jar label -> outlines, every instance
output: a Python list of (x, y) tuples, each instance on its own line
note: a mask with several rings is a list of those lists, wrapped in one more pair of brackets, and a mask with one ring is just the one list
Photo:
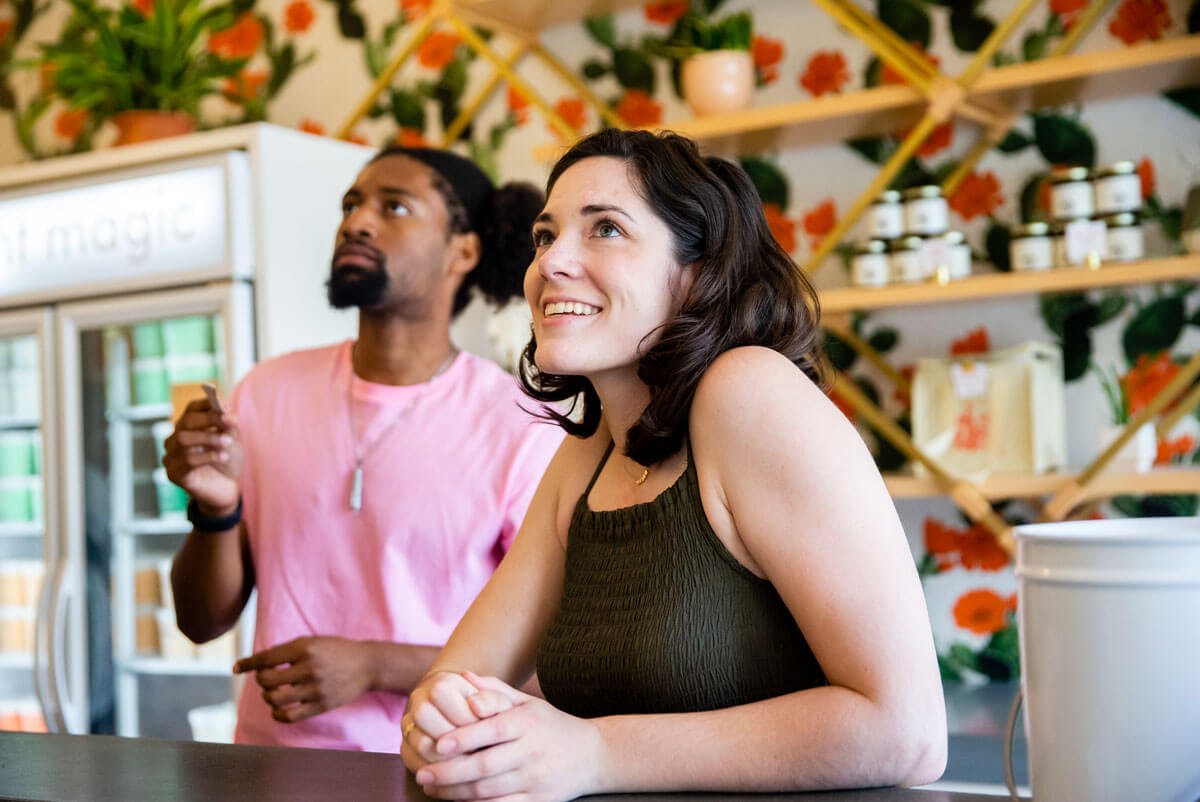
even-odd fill
[(1067, 262), (1077, 264), (1087, 261), (1090, 257), (1102, 259), (1106, 257), (1108, 252), (1107, 237), (1107, 225), (1102, 221), (1079, 220), (1068, 224), (1064, 231)]

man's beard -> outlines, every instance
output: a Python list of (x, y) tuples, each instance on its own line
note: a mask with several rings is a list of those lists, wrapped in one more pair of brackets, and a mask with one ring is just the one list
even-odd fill
[(389, 285), (388, 275), (381, 265), (378, 269), (370, 270), (354, 266), (335, 268), (326, 283), (328, 299), (331, 306), (336, 309), (345, 309), (350, 308), (369, 309), (379, 307), (384, 301)]

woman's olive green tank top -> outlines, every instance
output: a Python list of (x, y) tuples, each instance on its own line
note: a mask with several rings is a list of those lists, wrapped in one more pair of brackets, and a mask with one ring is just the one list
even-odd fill
[(539, 647), (537, 677), (547, 701), (570, 714), (586, 717), (620, 714), (688, 712), (730, 707), (825, 684), (825, 677), (802, 633), (770, 582), (759, 578), (737, 562), (714, 533), (703, 510), (695, 468), (691, 457), (682, 476), (653, 501), (613, 511), (591, 511), (586, 500), (612, 449), (611, 445), (574, 509), (568, 532), (563, 593), (559, 608)]

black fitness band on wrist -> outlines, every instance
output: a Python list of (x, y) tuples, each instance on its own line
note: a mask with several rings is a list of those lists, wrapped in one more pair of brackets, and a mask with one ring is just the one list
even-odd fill
[(242, 521), (242, 500), (239, 495), (238, 504), (234, 511), (222, 517), (212, 517), (205, 515), (200, 511), (194, 498), (189, 499), (187, 506), (187, 519), (197, 531), (214, 532), (227, 531), (237, 526)]

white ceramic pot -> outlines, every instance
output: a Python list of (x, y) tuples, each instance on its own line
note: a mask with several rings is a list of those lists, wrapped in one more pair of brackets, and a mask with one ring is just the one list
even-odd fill
[[(1146, 423), (1138, 429), (1109, 463), (1105, 470), (1114, 473), (1142, 473), (1151, 470), (1157, 455), (1157, 442), (1155, 426), (1151, 423)], [(1097, 454), (1102, 453), (1119, 435), (1124, 427), (1117, 424), (1109, 424), (1100, 428), (1100, 448)]]
[(717, 50), (698, 54), (687, 59), (682, 66), (681, 83), (684, 97), (695, 116), (711, 115), (739, 110), (749, 106), (755, 85), (754, 65), (750, 52), (738, 50)]

